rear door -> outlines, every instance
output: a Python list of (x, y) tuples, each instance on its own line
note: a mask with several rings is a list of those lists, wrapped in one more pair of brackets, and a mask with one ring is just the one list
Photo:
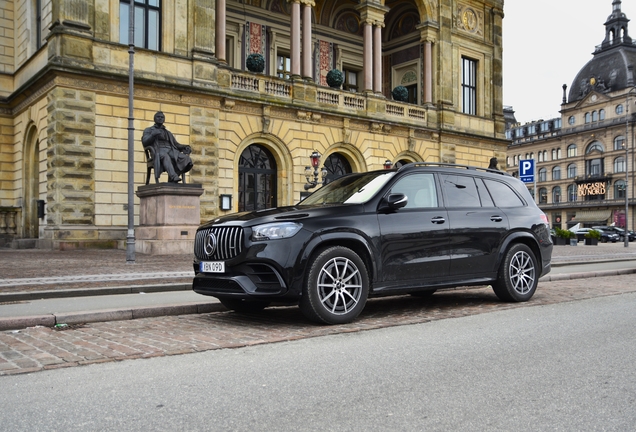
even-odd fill
[(482, 179), (471, 176), (450, 174), (441, 174), (440, 178), (450, 225), (449, 230), (449, 237), (451, 257), (450, 266), (450, 275), (452, 279), (465, 280), (477, 279), (491, 275), (495, 268), (499, 247), (509, 228), (508, 218), (506, 214), (496, 206)]
[(448, 248), (448, 236), (449, 226), (447, 212), (440, 204), (439, 193), (433, 173), (414, 173), (403, 176), (391, 188), (390, 193), (401, 193), (407, 195), (408, 201), (406, 206), (392, 213), (378, 215), (381, 238), (382, 269), (380, 276), (383, 285), (390, 287), (421, 286), (447, 279), (449, 274), (450, 252)]

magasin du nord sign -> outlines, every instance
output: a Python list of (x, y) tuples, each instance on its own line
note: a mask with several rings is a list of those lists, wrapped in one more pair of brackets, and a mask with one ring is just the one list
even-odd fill
[(606, 186), (605, 182), (597, 182), (595, 183), (590, 183), (582, 184), (578, 185), (578, 196), (602, 195), (606, 194)]

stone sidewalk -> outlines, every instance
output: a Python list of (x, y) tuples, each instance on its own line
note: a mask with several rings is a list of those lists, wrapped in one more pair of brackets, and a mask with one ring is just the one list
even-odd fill
[[(191, 284), (194, 273), (192, 265), (193, 256), (189, 254), (181, 255), (154, 255), (136, 254), (134, 263), (126, 263), (126, 250), (81, 250), (59, 251), (28, 249), (21, 250), (7, 249), (0, 249), (0, 293), (14, 292), (90, 288), (144, 285)], [(554, 246), (552, 265), (575, 262), (627, 259), (636, 259), (636, 242), (632, 242), (627, 249), (622, 243), (609, 243), (596, 246), (584, 246), (582, 242), (577, 246)]]
[(0, 332), (0, 375), (18, 374), (97, 363), (173, 355), (294, 340), (333, 334), (355, 332), (393, 326), (421, 323), (437, 320), (524, 307), (547, 305), (613, 295), (633, 295), (636, 291), (636, 274), (600, 277), (592, 279), (577, 279), (540, 283), (534, 298), (526, 303), (506, 303), (498, 301), (491, 289), (487, 288), (440, 291), (428, 300), (409, 296), (399, 296), (369, 300), (366, 308), (356, 322), (338, 326), (320, 326), (307, 322), (297, 307), (279, 307), (269, 308), (258, 314), (240, 314), (225, 311), (192, 315), (170, 316), (55, 327), (33, 327), (22, 330)]

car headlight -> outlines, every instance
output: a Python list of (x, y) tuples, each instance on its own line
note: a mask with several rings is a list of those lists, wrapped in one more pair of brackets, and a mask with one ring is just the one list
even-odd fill
[(302, 227), (303, 224), (291, 222), (284, 222), (280, 223), (273, 223), (260, 225), (253, 227), (252, 238), (253, 241), (271, 240), (287, 238), (294, 236)]

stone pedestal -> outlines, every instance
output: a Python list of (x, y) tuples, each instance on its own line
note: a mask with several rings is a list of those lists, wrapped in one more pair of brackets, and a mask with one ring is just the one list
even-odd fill
[(200, 197), (204, 191), (200, 184), (183, 184), (161, 183), (140, 186), (136, 193), (140, 200), (140, 224), (135, 230), (135, 252), (154, 255), (181, 254), (193, 254), (194, 241), (196, 230), (200, 224)]

